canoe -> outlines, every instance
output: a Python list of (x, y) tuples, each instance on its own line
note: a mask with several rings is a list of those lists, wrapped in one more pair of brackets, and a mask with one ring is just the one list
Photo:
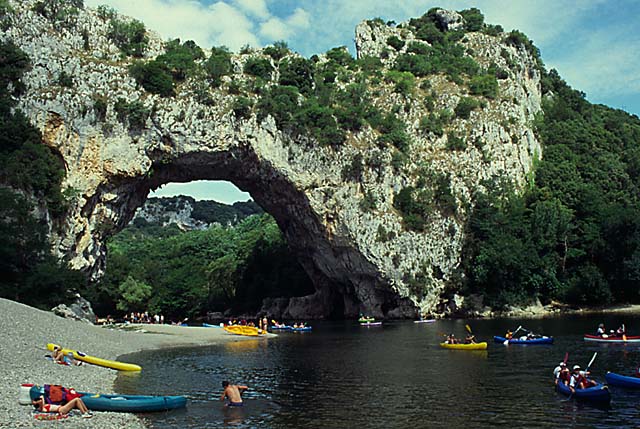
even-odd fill
[(439, 343), (442, 348), (458, 350), (486, 350), (487, 348), (487, 343), (485, 342), (480, 342), (482, 343), (462, 344), (457, 344)]
[(382, 324), (382, 322), (360, 322), (360, 326), (381, 326)]
[[(538, 338), (527, 340), (514, 339), (510, 339), (508, 343), (510, 345), (532, 345), (549, 344), (553, 344), (553, 337), (541, 337), (543, 338)], [(497, 343), (504, 343), (507, 339), (504, 337), (498, 336), (494, 336), (494, 341)]]
[(186, 407), (187, 398), (183, 396), (157, 396), (129, 395), (107, 394), (108, 395), (81, 392), (83, 396), (81, 398), (89, 410), (96, 411), (135, 412), (150, 412), (165, 411)]
[(437, 321), (434, 319), (427, 319), (425, 320), (417, 320), (413, 322), (415, 323), (432, 323)]
[[(142, 368), (138, 365), (122, 362), (104, 359), (87, 355), (78, 351), (67, 349), (61, 349), (64, 355), (71, 353), (74, 359), (91, 364), (105, 367), (122, 371), (141, 371)], [(50, 342), (47, 346), (48, 351), (53, 351), (56, 345)]]
[(256, 327), (240, 325), (231, 325), (229, 326), (224, 326), (223, 329), (231, 334), (247, 336), (258, 336), (264, 332)]
[(611, 401), (611, 396), (607, 386), (605, 385), (599, 384), (593, 387), (582, 389), (576, 389), (573, 395), (569, 387), (563, 383), (556, 384), (556, 390), (563, 395), (580, 400), (601, 403), (607, 403)]
[(594, 335), (584, 334), (584, 341), (587, 341), (603, 343), (610, 343), (614, 344), (619, 343), (623, 344), (626, 343), (640, 343), (640, 336), (626, 336), (626, 340), (621, 337), (615, 336), (611, 336), (604, 338), (598, 335)]
[(607, 383), (612, 386), (627, 388), (636, 389), (640, 389), (640, 377), (626, 376), (611, 372), (607, 372), (605, 376)]

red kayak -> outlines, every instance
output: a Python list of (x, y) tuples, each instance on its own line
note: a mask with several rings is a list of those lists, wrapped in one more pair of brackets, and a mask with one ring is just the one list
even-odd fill
[(584, 340), (587, 341), (605, 343), (640, 343), (640, 336), (632, 336), (628, 335), (622, 336), (616, 336), (610, 335), (605, 337), (598, 335), (594, 335), (584, 334)]

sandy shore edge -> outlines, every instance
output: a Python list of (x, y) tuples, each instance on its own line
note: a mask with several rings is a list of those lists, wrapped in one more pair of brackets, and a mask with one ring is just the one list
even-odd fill
[[(32, 407), (20, 405), (18, 401), (19, 388), (22, 383), (57, 384), (83, 391), (106, 393), (112, 393), (117, 371), (91, 365), (69, 367), (55, 364), (44, 358), (47, 343), (52, 342), (102, 358), (117, 360), (119, 356), (149, 349), (183, 346), (195, 346), (219, 344), (231, 341), (245, 341), (244, 337), (230, 335), (221, 329), (197, 327), (183, 327), (167, 325), (129, 325), (127, 330), (105, 328), (59, 317), (50, 312), (40, 310), (12, 301), (0, 298), (0, 328), (4, 353), (3, 362), (0, 366), (0, 410), (0, 428), (39, 427), (57, 422), (40, 422), (32, 416)], [(128, 428), (145, 428), (143, 422), (134, 414), (97, 412), (92, 419), (81, 419), (78, 415), (62, 420), (65, 428), (101, 428), (105, 429)]]

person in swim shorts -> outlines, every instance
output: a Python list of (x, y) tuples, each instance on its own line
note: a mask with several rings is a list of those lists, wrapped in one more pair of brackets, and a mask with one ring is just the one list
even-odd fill
[(234, 406), (236, 407), (243, 406), (243, 402), (241, 394), (249, 388), (243, 385), (232, 385), (226, 380), (222, 382), (223, 390), (220, 400), (225, 400), (225, 396), (230, 401), (225, 405), (230, 406)]
[(38, 410), (42, 412), (51, 413), (57, 413), (61, 415), (66, 415), (73, 409), (77, 408), (82, 413), (82, 417), (87, 418), (93, 417), (93, 415), (88, 409), (84, 403), (80, 398), (75, 398), (63, 405), (48, 404), (44, 402), (44, 398), (45, 397), (41, 396), (36, 399), (32, 401), (32, 405)]

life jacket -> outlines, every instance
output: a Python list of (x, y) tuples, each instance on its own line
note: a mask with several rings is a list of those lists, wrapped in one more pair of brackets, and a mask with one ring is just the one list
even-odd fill
[(64, 387), (60, 385), (52, 385), (44, 384), (44, 396), (46, 404), (54, 404), (58, 405), (67, 403), (73, 399), (82, 396), (73, 389), (69, 389)]
[(574, 380), (574, 388), (581, 388), (581, 384), (586, 383), (587, 381), (586, 377), (585, 377), (580, 373), (576, 374), (578, 375), (571, 375), (571, 379), (572, 377)]

